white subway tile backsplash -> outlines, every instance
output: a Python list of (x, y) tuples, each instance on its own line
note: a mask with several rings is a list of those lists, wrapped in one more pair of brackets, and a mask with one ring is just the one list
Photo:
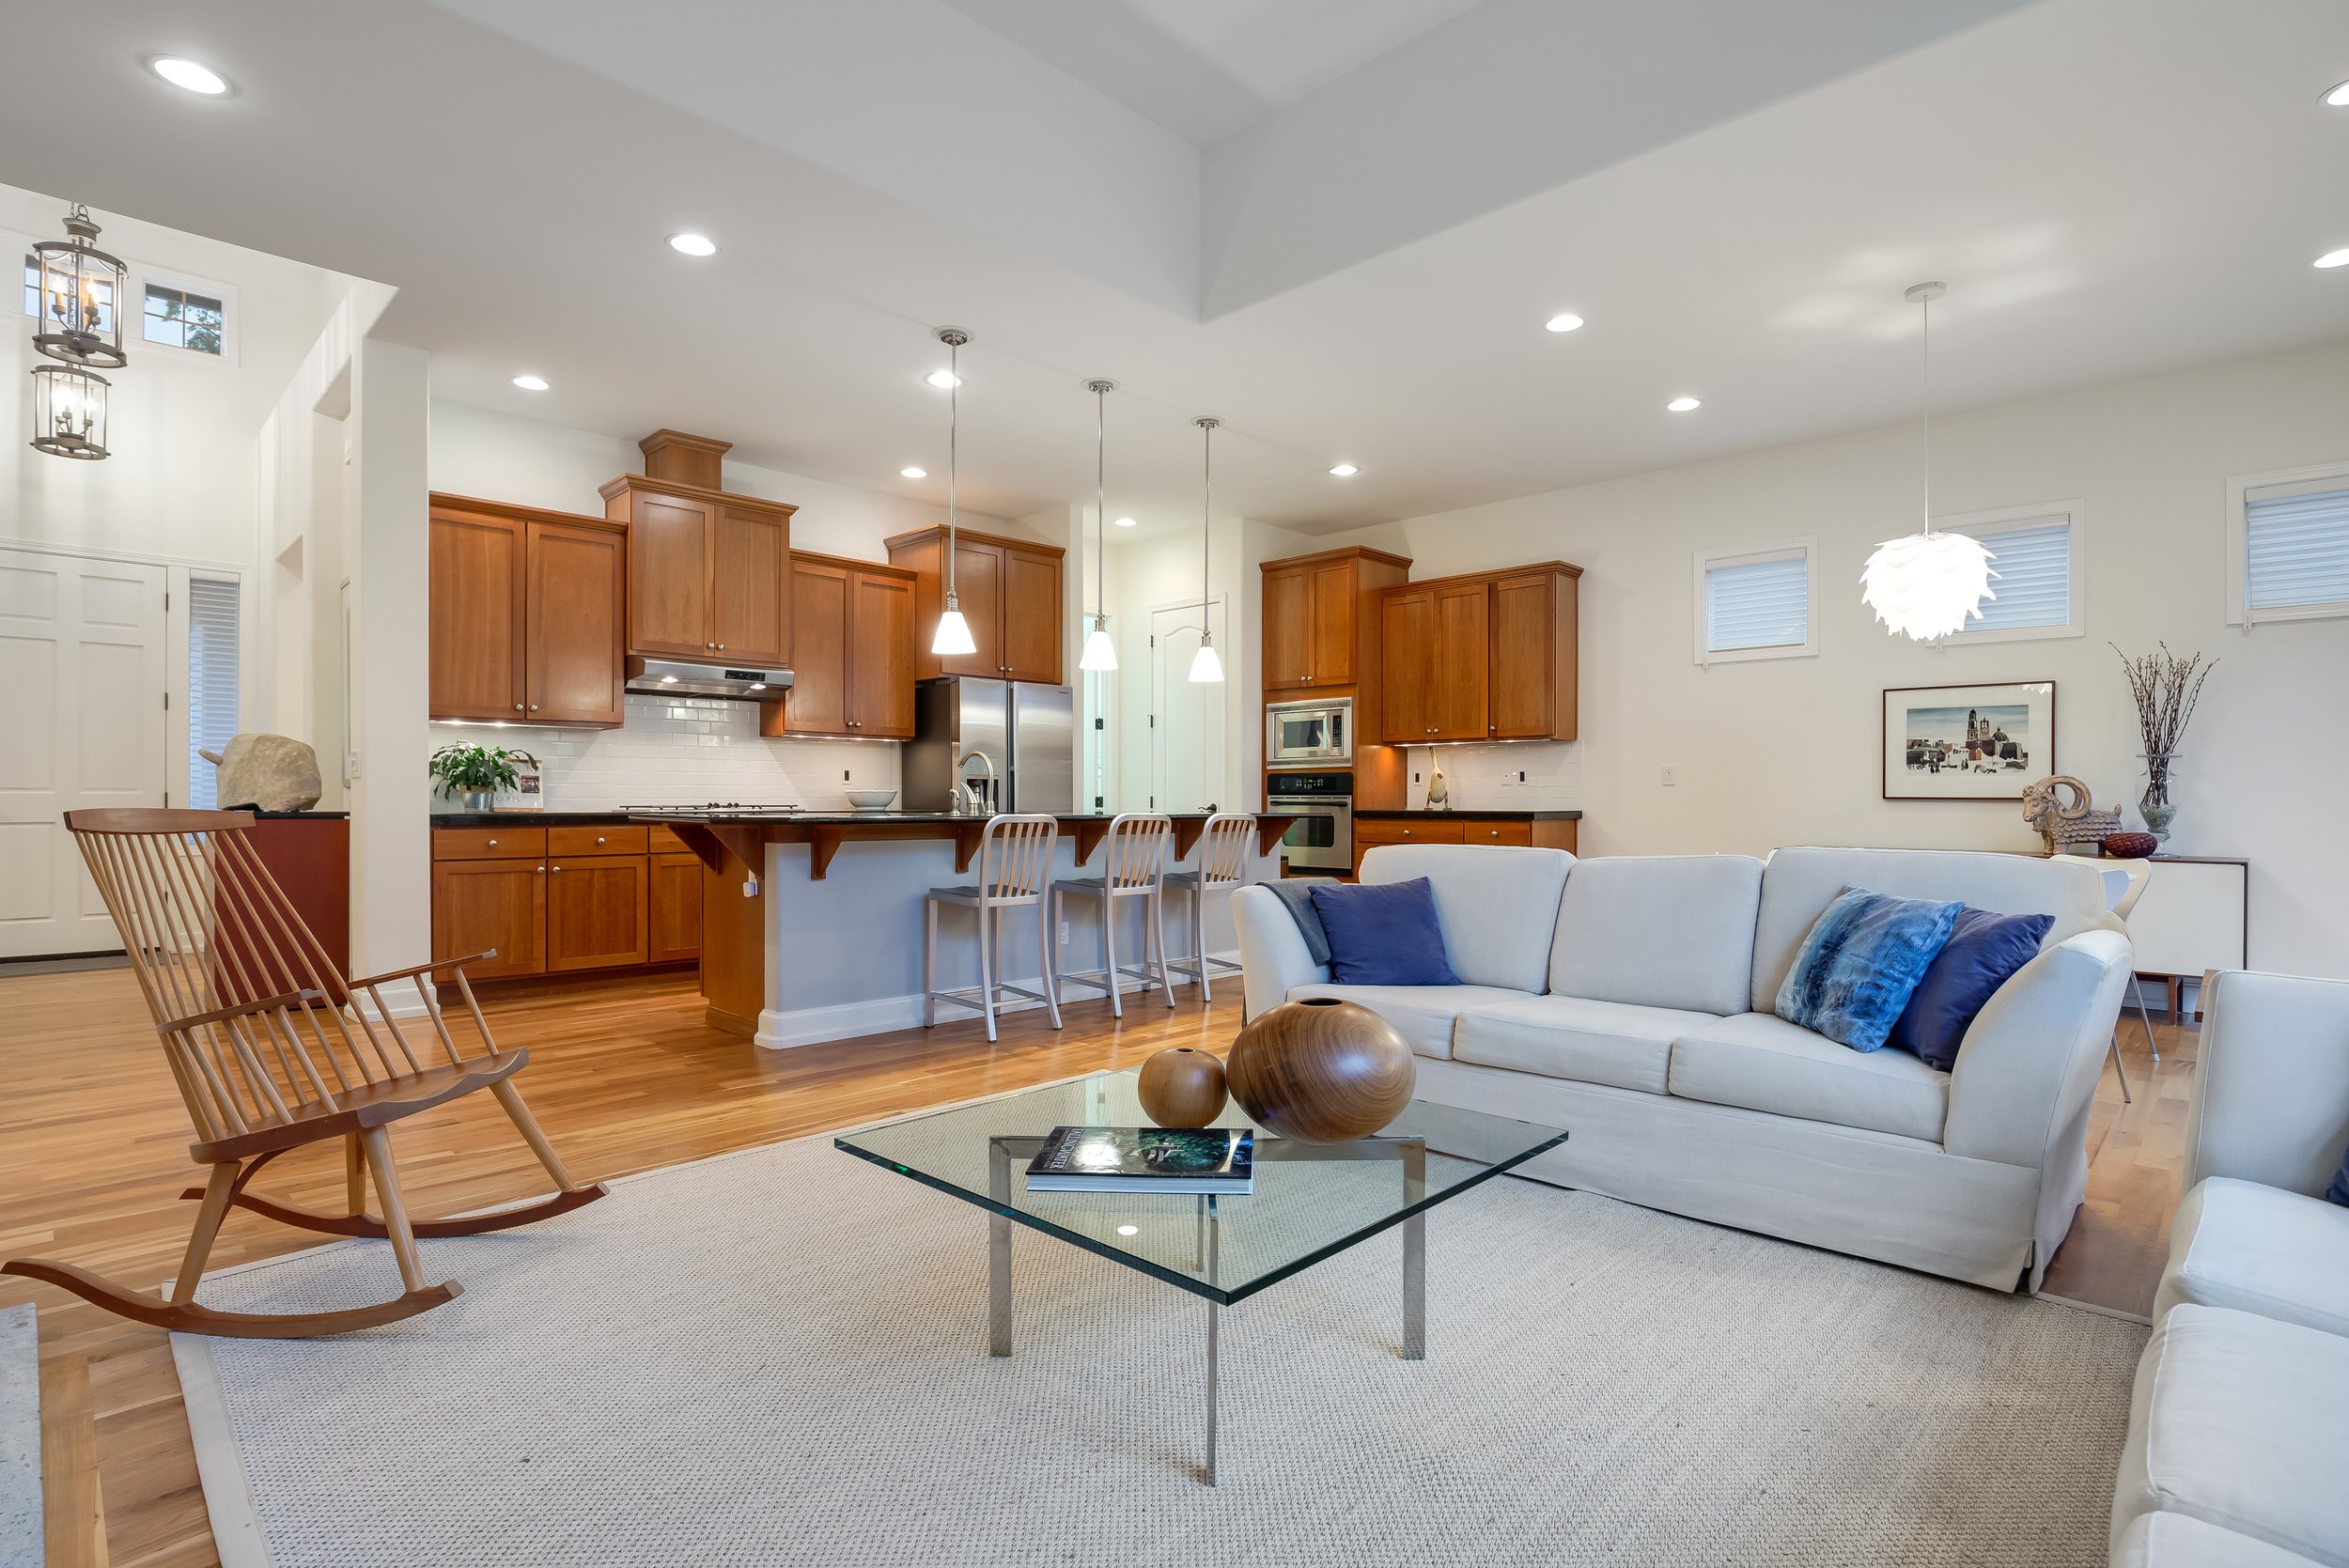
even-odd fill
[(1583, 807), (1584, 787), (1581, 743), (1578, 742), (1526, 742), (1502, 744), (1408, 748), (1408, 804), (1415, 808), (1423, 804), (1434, 763), (1440, 761), (1453, 808), (1456, 810), (1570, 810)]
[(530, 753), (542, 760), (542, 809), (560, 811), (604, 811), (642, 805), (686, 805), (716, 800), (832, 809), (846, 807), (848, 788), (900, 788), (899, 746), (892, 742), (768, 738), (758, 735), (756, 705), (715, 699), (673, 699), (630, 695), (623, 728), (604, 731), (523, 730), (437, 723), (431, 726), (431, 743), (498, 743)]

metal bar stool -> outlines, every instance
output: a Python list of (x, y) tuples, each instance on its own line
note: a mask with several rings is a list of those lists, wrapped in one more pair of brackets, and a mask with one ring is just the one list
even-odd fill
[[(2140, 859), (2105, 862), (2098, 867), (2105, 883), (2110, 912), (2124, 924), (2145, 889), (2150, 877), (2150, 861)], [(2148, 1042), (2152, 1063), (2157, 1067), (2160, 1062), (2157, 1040), (2153, 1032), (2139, 976), (2132, 970), (2128, 986)], [(2110, 1043), (2110, 1058), (2126, 1103), (2134, 1102), (2121, 1059), (2117, 1026)]]
[[(1053, 1029), (1061, 1028), (1046, 891), (1049, 886), (1058, 831), (1057, 818), (1047, 814), (1000, 814), (989, 818), (980, 837), (977, 885), (930, 889), (926, 897), (925, 1027), (934, 1027), (941, 1000), (983, 1013), (989, 1042), (997, 1040), (996, 1013), (1002, 994), (1037, 1001), (1045, 1004)], [(937, 988), (939, 910), (947, 904), (975, 910), (977, 917), (980, 985), (961, 991)], [(1003, 911), (1033, 907), (1040, 946), (1042, 994), (1003, 983)]]
[[(1162, 914), (1165, 851), (1173, 834), (1173, 820), (1165, 815), (1127, 813), (1112, 817), (1106, 838), (1103, 877), (1055, 880), (1051, 889), (1055, 925), (1066, 897), (1101, 899), (1102, 969), (1056, 975), (1054, 990), (1071, 982), (1099, 989), (1109, 997), (1115, 1018), (1124, 1017), (1118, 979), (1128, 974), (1164, 991), (1169, 1008), (1174, 1005), (1166, 958)], [(1117, 955), (1116, 912), (1121, 900), (1142, 900), (1145, 921), (1143, 964), (1120, 966)], [(1155, 948), (1155, 970), (1150, 956)]]
[(1237, 962), (1209, 956), (1206, 948), (1206, 905), (1208, 893), (1227, 893), (1246, 883), (1250, 844), (1257, 827), (1254, 815), (1237, 813), (1216, 813), (1204, 824), (1195, 871), (1169, 873), (1164, 879), (1167, 890), (1188, 893), (1190, 900), (1190, 957), (1170, 961), (1169, 968), (1197, 978), (1203, 1002), (1211, 999), (1210, 969), (1237, 974), (1242, 968)]

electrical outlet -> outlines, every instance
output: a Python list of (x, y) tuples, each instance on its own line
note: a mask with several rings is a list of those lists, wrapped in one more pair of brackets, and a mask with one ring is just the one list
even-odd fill
[(1520, 769), (1516, 771), (1516, 782), (1522, 786), (1527, 781), (1527, 776), (1524, 770)]
[(843, 782), (847, 783), (851, 781), (850, 769), (843, 768)]
[(1422, 776), (1418, 771), (1414, 771), (1412, 778), (1412, 783), (1416, 784), (1422, 782)]
[(1661, 771), (1661, 783), (1663, 786), (1675, 786), (1677, 783), (1677, 769), (1676, 765), (1663, 765)]

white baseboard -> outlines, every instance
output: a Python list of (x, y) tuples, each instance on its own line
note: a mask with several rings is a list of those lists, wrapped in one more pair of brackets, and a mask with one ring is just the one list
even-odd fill
[[(792, 1011), (762, 1010), (754, 1040), (758, 1047), (778, 1049), (890, 1032), (923, 1025), (924, 1000), (918, 993)], [(941, 1022), (979, 1017), (976, 1011), (942, 1003), (939, 1015)], [(1016, 997), (998, 1005), (998, 1015), (1038, 1008), (1041, 1003)], [(1035, 992), (1045, 989), (1039, 977), (1012, 977), (1005, 983)], [(1126, 975), (1120, 981), (1121, 993), (1129, 995), (1144, 990), (1146, 982)], [(1066, 997), (1072, 1002), (1100, 995), (1089, 986), (1079, 986)], [(1237, 950), (1210, 953), (1210, 957), (1237, 963)], [(1195, 983), (1177, 973), (1176, 988)], [(1238, 975), (1227, 975), (1225, 983), (1237, 986)]]

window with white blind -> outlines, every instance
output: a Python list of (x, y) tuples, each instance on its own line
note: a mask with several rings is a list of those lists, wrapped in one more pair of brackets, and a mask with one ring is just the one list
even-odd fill
[(2349, 464), (2234, 479), (2230, 486), (2230, 622), (2234, 624), (2349, 615)]
[(1982, 603), (1980, 619), (1971, 619), (1952, 640), (1986, 642), (2076, 636), (2084, 632), (2078, 599), (2081, 503), (2064, 502), (1935, 520), (1936, 528), (1978, 538), (1992, 554), (1992, 597)]
[(190, 581), (190, 698), (188, 719), (189, 805), (206, 809), (217, 806), (215, 766), (198, 753), (206, 749), (218, 754), (238, 732), (240, 721), (240, 585), (237, 581), (193, 577)]
[(1816, 597), (1816, 540), (1806, 539), (1739, 550), (1699, 552), (1695, 558), (1695, 660), (1700, 664), (1812, 655), (1817, 651), (1813, 609)]

